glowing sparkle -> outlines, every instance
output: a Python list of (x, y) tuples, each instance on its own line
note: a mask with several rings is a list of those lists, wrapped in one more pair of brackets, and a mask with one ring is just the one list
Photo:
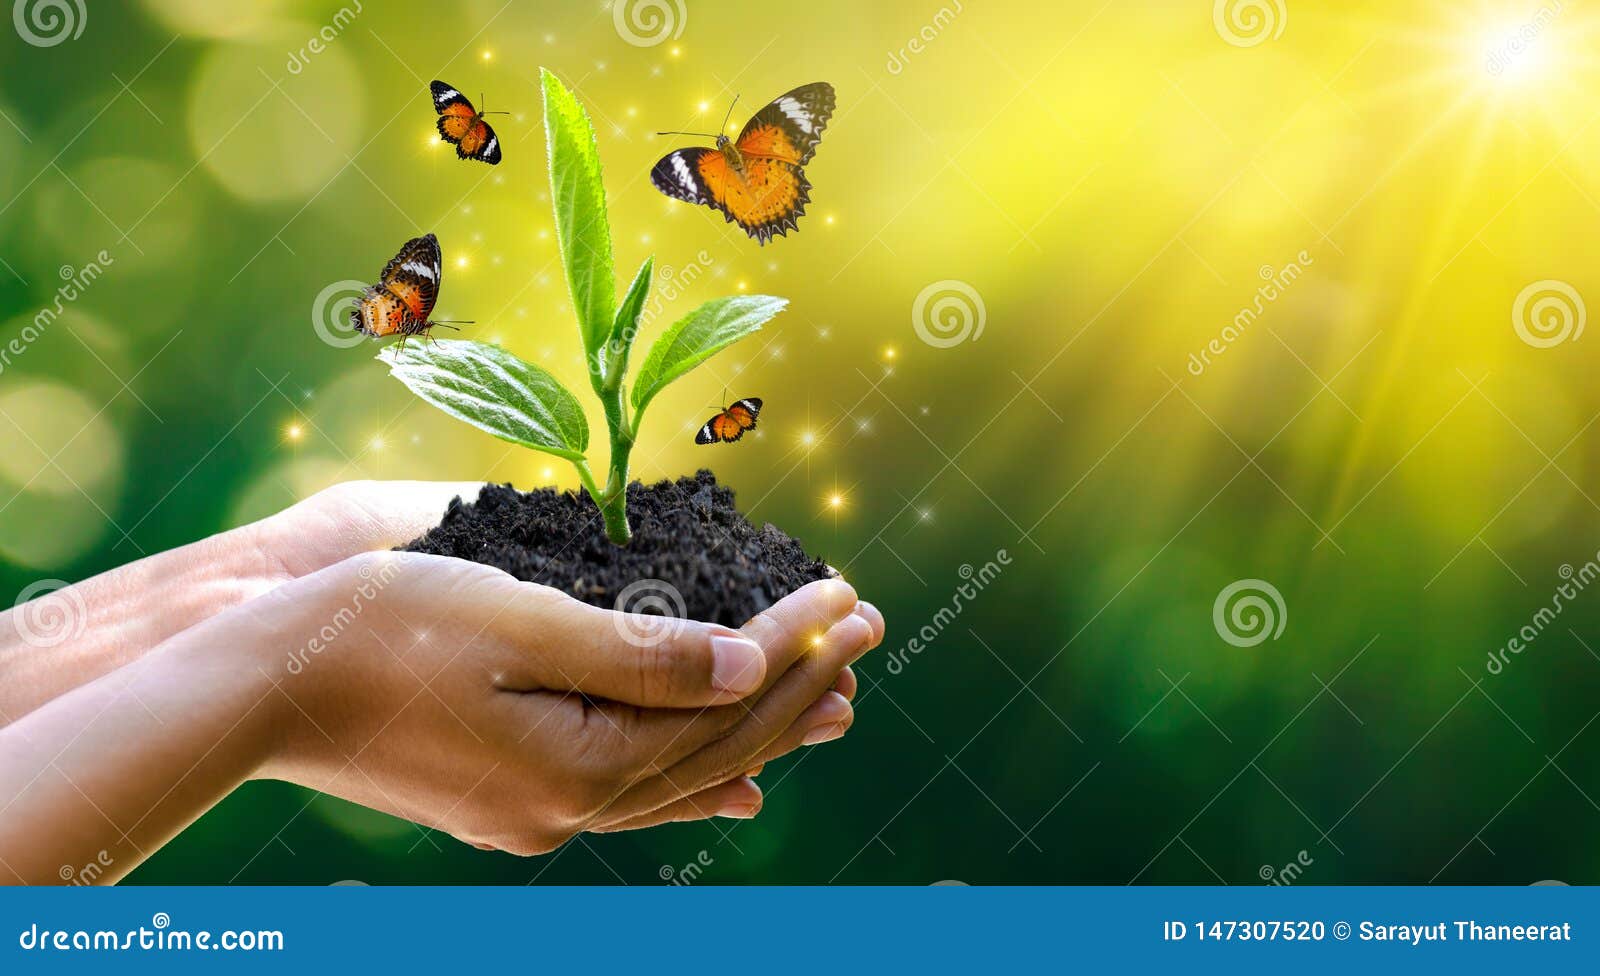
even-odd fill
[(491, 50), (486, 49), (482, 51), (480, 56), (482, 60), (486, 62), (492, 60), (493, 55)]
[(810, 643), (813, 648), (820, 648), (825, 643), (825, 635), (820, 633), (812, 636), (810, 640)]
[(837, 510), (843, 507), (845, 503), (845, 499), (843, 495), (837, 492), (829, 494), (827, 501), (828, 506), (832, 509)]
[(737, 289), (741, 291), (747, 290), (748, 285), (746, 281), (742, 280), (737, 282)]
[(374, 435), (369, 442), (369, 448), (374, 451), (383, 450), (385, 443), (381, 435)]
[(546, 467), (542, 469), (541, 475), (544, 480), (548, 481), (553, 480), (554, 476), (553, 469)]
[(464, 255), (456, 257), (456, 267), (463, 269), (467, 268), (469, 264), (468, 258)]
[(825, 224), (832, 226), (835, 222), (835, 217), (831, 214), (827, 214), (824, 219)]
[(799, 436), (800, 443), (807, 448), (814, 446), (817, 441), (817, 437), (814, 431), (808, 430), (803, 430)]
[(291, 423), (285, 430), (285, 436), (292, 441), (299, 441), (303, 436), (303, 428), (297, 423)]
[(897, 355), (897, 350), (893, 345), (884, 347), (882, 354), (883, 358), (887, 361), (893, 361)]
[(703, 100), (698, 103), (698, 111), (703, 114), (709, 110), (709, 103)]
[(679, 45), (673, 45), (669, 51), (670, 56), (676, 58), (681, 56), (682, 50)]

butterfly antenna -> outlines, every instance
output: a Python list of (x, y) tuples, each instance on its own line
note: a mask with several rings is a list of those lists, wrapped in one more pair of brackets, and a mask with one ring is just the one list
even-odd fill
[(659, 131), (654, 134), (661, 136), (668, 135), (679, 135), (692, 136), (713, 139), (717, 139), (716, 135), (705, 133), (681, 131), (672, 130), (674, 131)]
[(740, 95), (736, 94), (735, 98), (731, 104), (725, 115), (724, 121), (721, 126), (719, 131), (724, 132), (725, 133), (727, 125), (734, 107), (737, 105)]

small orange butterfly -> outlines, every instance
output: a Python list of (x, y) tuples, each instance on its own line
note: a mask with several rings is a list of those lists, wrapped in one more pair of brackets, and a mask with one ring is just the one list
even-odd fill
[(492, 165), (498, 164), (502, 157), (498, 138), (494, 131), (483, 119), (487, 114), (510, 114), (506, 112), (489, 112), (476, 110), (471, 102), (457, 90), (441, 81), (435, 80), (430, 85), (434, 107), (438, 114), (437, 125), (439, 133), (444, 140), (455, 145), (458, 158), (479, 160)]
[(715, 139), (717, 145), (676, 150), (657, 162), (650, 173), (653, 184), (666, 195), (721, 211), (727, 221), (736, 223), (761, 244), (796, 228), (808, 202), (811, 186), (802, 168), (813, 156), (836, 105), (833, 86), (823, 81), (798, 87), (771, 102), (750, 118), (735, 141), (723, 134), (663, 132), (658, 135), (697, 135)]
[(750, 397), (738, 400), (711, 418), (696, 434), (695, 442), (702, 445), (715, 443), (719, 441), (730, 443), (738, 441), (746, 431), (754, 428), (763, 403), (759, 398)]
[(436, 235), (430, 234), (408, 241), (382, 271), (379, 283), (366, 289), (351, 310), (352, 325), (356, 332), (378, 339), (399, 334), (402, 347), (407, 337), (417, 335), (428, 336), (436, 324), (451, 328), (471, 322), (454, 323), (430, 321), (429, 317), (435, 305), (441, 280), (442, 256)]

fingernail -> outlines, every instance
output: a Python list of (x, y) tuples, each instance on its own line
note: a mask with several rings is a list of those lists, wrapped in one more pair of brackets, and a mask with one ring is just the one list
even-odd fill
[(754, 818), (760, 809), (759, 805), (741, 804), (731, 804), (719, 810), (715, 816), (733, 819), (749, 819)]
[(809, 746), (819, 744), (836, 739), (842, 736), (846, 730), (844, 725), (840, 723), (835, 723), (810, 730), (802, 739), (802, 745)]
[(711, 638), (712, 658), (712, 686), (718, 690), (741, 694), (753, 691), (761, 684), (763, 677), (763, 654), (758, 644), (744, 638), (727, 636), (715, 636)]

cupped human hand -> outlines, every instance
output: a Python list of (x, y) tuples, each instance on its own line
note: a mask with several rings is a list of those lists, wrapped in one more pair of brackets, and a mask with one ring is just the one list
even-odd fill
[(774, 756), (843, 734), (853, 719), (850, 701), (834, 687), (854, 692), (847, 666), (881, 638), (882, 619), (841, 580), (819, 581), (801, 589), (739, 629), (592, 608), (550, 588), (519, 581), (495, 569), (448, 558), (408, 553), (376, 553), (343, 560), (207, 621), (201, 639), (257, 648), (253, 664), (283, 699), (272, 743), (255, 775), (290, 780), (445, 831), (469, 843), (525, 855), (548, 851), (580, 831), (630, 828), (709, 815), (753, 816), (762, 798), (746, 774)]

